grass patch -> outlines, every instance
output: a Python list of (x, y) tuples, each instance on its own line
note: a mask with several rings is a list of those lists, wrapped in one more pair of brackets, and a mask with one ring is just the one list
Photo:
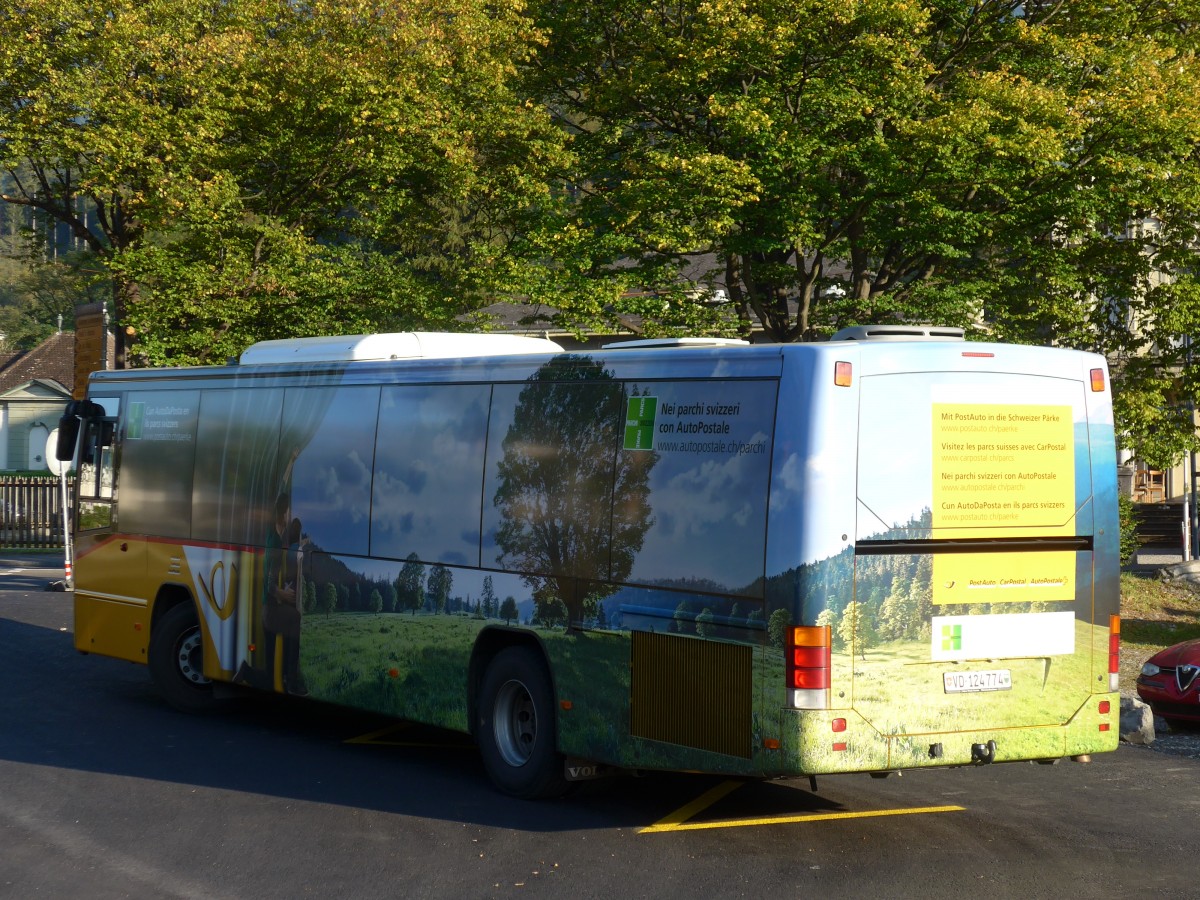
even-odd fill
[(1164, 582), (1157, 578), (1123, 573), (1121, 579), (1122, 646), (1120, 668), (1120, 684), (1122, 692), (1134, 694), (1137, 676), (1144, 662), (1156, 652), (1173, 644), (1200, 637), (1200, 590), (1186, 583)]

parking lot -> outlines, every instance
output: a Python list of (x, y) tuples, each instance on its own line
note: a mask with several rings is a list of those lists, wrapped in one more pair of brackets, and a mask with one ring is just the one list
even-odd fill
[(55, 571), (8, 568), (0, 588), (0, 671), (9, 687), (0, 700), (0, 830), (0, 897), (507, 897), (512, 896), (645, 897), (846, 895), (960, 897), (967, 892), (993, 897), (1195, 895), (1189, 823), (1200, 813), (1197, 760), (1128, 746), (1091, 764), (1021, 765), (913, 772), (881, 781), (861, 776), (822, 777), (813, 793), (807, 779), (743, 783), (714, 777), (656, 774), (590, 783), (563, 801), (524, 804), (491, 789), (474, 746), (462, 736), (295, 700), (254, 699), (236, 702), (215, 716), (191, 717), (173, 711), (159, 699), (143, 666), (78, 655), (71, 647), (71, 594), (33, 589)]

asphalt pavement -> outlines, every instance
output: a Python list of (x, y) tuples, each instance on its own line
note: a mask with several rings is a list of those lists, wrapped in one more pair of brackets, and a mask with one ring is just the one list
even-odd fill
[(62, 551), (40, 552), (0, 549), (0, 589), (13, 590), (65, 590), (65, 579), (64, 559)]

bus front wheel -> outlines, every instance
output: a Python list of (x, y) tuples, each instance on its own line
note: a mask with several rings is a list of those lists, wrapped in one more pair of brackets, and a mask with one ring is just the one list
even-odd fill
[(187, 603), (180, 603), (168, 610), (154, 627), (149, 644), (148, 664), (153, 680), (169, 704), (179, 710), (189, 712), (205, 712), (211, 710), (215, 704), (212, 683), (203, 673), (202, 657), (203, 637), (194, 609)]
[(553, 698), (549, 677), (542, 662), (534, 652), (524, 647), (510, 647), (501, 651), (488, 665), (480, 687), (478, 720), (476, 733), (485, 769), (496, 786), (505, 793), (523, 799), (543, 799), (564, 794), (569, 785), (564, 776), (563, 757), (556, 751)]

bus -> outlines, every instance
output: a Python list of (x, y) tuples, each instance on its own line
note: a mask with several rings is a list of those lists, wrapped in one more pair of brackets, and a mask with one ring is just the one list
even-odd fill
[(223, 366), (97, 372), (61, 421), (59, 453), (76, 468), (74, 638), (78, 651), (144, 663), (167, 702), (183, 710), (204, 710), (240, 687), (296, 695), (467, 733), (478, 744), (486, 773), (501, 791), (524, 799), (557, 796), (577, 780), (624, 771), (692, 771), (761, 778), (1087, 758), (1118, 743), (1119, 542), (1112, 400), (1105, 359), (1080, 351), (964, 341), (961, 329), (851, 328), (822, 343), (775, 345), (700, 339), (633, 341), (577, 352), (538, 338), (414, 333), (265, 341)]

